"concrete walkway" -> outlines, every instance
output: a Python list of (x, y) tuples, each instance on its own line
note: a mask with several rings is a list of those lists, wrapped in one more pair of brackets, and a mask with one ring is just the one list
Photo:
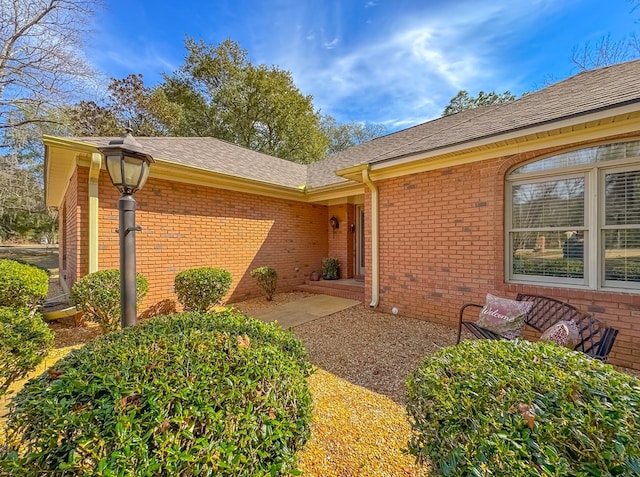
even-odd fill
[(315, 295), (303, 299), (276, 306), (262, 311), (252, 312), (251, 316), (266, 322), (271, 322), (276, 321), (283, 329), (293, 328), (297, 326), (357, 305), (361, 303), (360, 301), (324, 295)]

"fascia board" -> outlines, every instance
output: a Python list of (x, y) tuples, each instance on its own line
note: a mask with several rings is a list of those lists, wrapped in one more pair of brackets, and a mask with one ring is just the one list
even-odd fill
[(640, 133), (640, 114), (636, 107), (635, 112), (594, 119), (586, 123), (566, 124), (556, 128), (543, 130), (534, 128), (522, 131), (523, 135), (506, 135), (499, 137), (494, 137), (492, 142), (478, 141), (464, 144), (464, 148), (454, 146), (392, 160), (371, 164), (371, 179), (376, 180), (392, 178), (404, 175), (466, 164), (493, 158), (533, 151), (543, 148), (567, 145), (577, 142), (596, 140), (612, 136), (636, 132)]

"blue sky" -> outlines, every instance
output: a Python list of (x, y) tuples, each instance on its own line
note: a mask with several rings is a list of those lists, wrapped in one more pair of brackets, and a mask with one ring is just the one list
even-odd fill
[(439, 117), (451, 98), (462, 88), (474, 95), (479, 91), (510, 91), (516, 95), (543, 87), (549, 80), (558, 81), (578, 72), (570, 60), (573, 49), (597, 41), (609, 33), (614, 41), (640, 29), (640, 9), (632, 12), (633, 4), (625, 0), (319, 0), (104, 0), (105, 8), (97, 14), (93, 33), (89, 39), (89, 60), (107, 77), (121, 78), (131, 73), (142, 73), (148, 86), (161, 81), (163, 73), (171, 73), (181, 65), (185, 56), (184, 39), (188, 36), (215, 45), (230, 37), (247, 51), (251, 62), (277, 66), (290, 71), (300, 91), (313, 96), (316, 108), (342, 122), (357, 121), (385, 124), (392, 131)]

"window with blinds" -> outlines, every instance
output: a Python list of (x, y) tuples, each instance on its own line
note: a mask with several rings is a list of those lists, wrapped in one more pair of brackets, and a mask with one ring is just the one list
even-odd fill
[(604, 256), (604, 276), (605, 284), (613, 285), (617, 282), (640, 282), (640, 170), (633, 170), (614, 172), (604, 172), (604, 212), (604, 217), (602, 229)]
[(526, 164), (512, 171), (507, 178), (507, 254), (507, 280), (512, 281), (540, 282), (570, 286), (585, 286), (591, 288), (619, 288), (640, 290), (640, 141), (610, 144), (572, 151)]

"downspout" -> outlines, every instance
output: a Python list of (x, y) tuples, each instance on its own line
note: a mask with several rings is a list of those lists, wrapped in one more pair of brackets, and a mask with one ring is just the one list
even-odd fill
[(102, 157), (101, 153), (92, 153), (90, 164), (88, 187), (89, 192), (88, 223), (88, 258), (89, 268), (88, 273), (92, 273), (98, 271), (98, 230), (99, 200), (98, 196), (99, 190), (99, 179)]
[(374, 308), (378, 306), (379, 300), (379, 219), (378, 196), (378, 190), (376, 186), (372, 181), (369, 175), (369, 167), (362, 170), (363, 181), (369, 188), (371, 192), (371, 269), (372, 291), (372, 299), (370, 304), (370, 308)]

